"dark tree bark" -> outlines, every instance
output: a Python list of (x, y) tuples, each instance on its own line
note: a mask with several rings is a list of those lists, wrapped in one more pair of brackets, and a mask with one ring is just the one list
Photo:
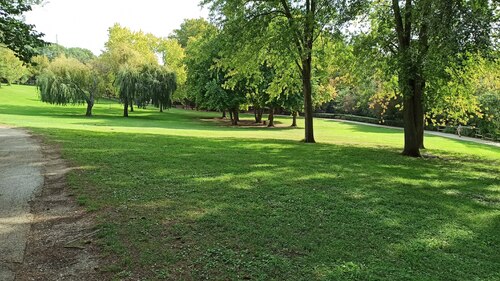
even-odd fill
[(236, 126), (237, 124), (238, 126), (239, 116), (238, 110), (233, 110), (231, 113), (232, 117), (231, 119), (232, 121), (232, 125)]
[(297, 127), (297, 117), (298, 113), (297, 111), (293, 111), (292, 114), (292, 125), (290, 126), (294, 127)]
[(420, 143), (417, 131), (418, 126), (417, 113), (416, 115), (418, 104), (418, 96), (415, 95), (415, 82), (413, 79), (409, 79), (405, 88), (404, 99), (404, 108), (403, 112), (404, 124), (404, 146), (403, 155), (407, 156), (416, 157), (420, 157)]
[(262, 123), (263, 110), (260, 108), (254, 108), (254, 111), (255, 123)]
[(274, 109), (275, 108), (271, 107), (269, 112), (268, 119), (268, 127), (274, 127)]
[(425, 149), (424, 140), (425, 119), (424, 115), (423, 98), (425, 91), (425, 81), (422, 79), (417, 79), (416, 86), (414, 93), (415, 97), (415, 118), (417, 134), (417, 138), (418, 144), (420, 149)]
[(91, 117), (92, 115), (92, 110), (95, 102), (94, 100), (94, 96), (93, 92), (91, 92), (89, 97), (86, 102), (87, 102), (87, 106), (86, 115), (87, 117)]
[(88, 102), (87, 100), (87, 106), (86, 115), (87, 117), (91, 117), (92, 115), (92, 110), (94, 103), (94, 102), (89, 100)]
[(162, 114), (163, 111), (163, 106), (161, 102), (159, 105), (159, 109)]
[[(412, 0), (405, 0), (404, 15), (401, 11), (398, 0), (392, 0), (392, 8), (394, 13), (395, 27), (398, 40), (399, 70), (398, 76), (401, 90), (404, 98), (403, 104), (404, 134), (404, 146), (403, 155), (413, 157), (421, 157), (420, 149), (423, 145), (423, 129), (424, 125), (423, 102), (423, 97), (425, 85), (425, 81), (422, 76), (418, 73), (419, 67), (411, 53), (412, 29)], [(421, 34), (418, 39), (422, 39)]]
[[(313, 120), (312, 89), (311, 77), (312, 75), (312, 52), (315, 39), (314, 28), (315, 19), (317, 7), (317, 0), (306, 0), (305, 6), (306, 10), (305, 19), (303, 29), (301, 36), (297, 35), (294, 36), (294, 41), (297, 49), (302, 57), (301, 61), (296, 63), (300, 69), (302, 78), (304, 101), (305, 125), (305, 137), (304, 141), (307, 143), (315, 143), (314, 135)], [(289, 24), (292, 29), (297, 28), (296, 23), (286, 0), (280, 0), (281, 3), (284, 10), (284, 13), (288, 20)]]
[(129, 103), (128, 105), (128, 101), (127, 97), (124, 101), (124, 112), (123, 116), (125, 117), (129, 117), (128, 111)]
[(226, 111), (224, 109), (222, 112), (222, 119), (227, 119)]
[(133, 101), (131, 98), (130, 103), (130, 112), (134, 112)]
[(316, 1), (310, 0), (311, 1), (306, 1), (307, 5), (306, 4), (307, 13), (308, 17), (305, 25), (304, 36), (303, 41), (306, 49), (301, 53), (305, 53), (305, 59), (302, 60), (302, 74), (303, 84), (304, 102), (305, 124), (305, 143), (315, 143), (314, 135), (313, 122), (312, 88), (311, 75), (312, 77), (312, 52), (314, 40), (314, 18), (316, 11)]

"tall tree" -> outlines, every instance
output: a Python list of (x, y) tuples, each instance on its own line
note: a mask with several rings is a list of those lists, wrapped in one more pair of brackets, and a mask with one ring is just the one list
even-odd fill
[(184, 50), (187, 46), (190, 40), (194, 40), (198, 39), (211, 30), (215, 30), (215, 27), (208, 22), (202, 18), (197, 19), (187, 19), (181, 24), (180, 28), (173, 31), (169, 38), (177, 40)]
[(286, 50), (294, 54), (295, 64), (302, 80), (302, 90), (304, 98), (305, 126), (305, 142), (314, 143), (313, 116), (313, 103), (312, 96), (313, 92), (312, 77), (313, 50), (316, 42), (320, 35), (331, 30), (339, 31), (343, 24), (356, 16), (365, 1), (359, 0), (348, 1), (334, 0), (307, 0), (303, 1), (277, 0), (262, 1), (254, 0), (204, 0), (203, 3), (210, 6), (214, 18), (227, 26), (231, 26), (234, 32), (240, 31), (243, 40), (250, 41), (262, 40), (262, 35), (269, 34), (262, 31), (272, 23), (280, 31), (277, 37), (267, 38)]
[(403, 115), (405, 127), (404, 155), (416, 157), (420, 156), (420, 149), (424, 147), (424, 119), (426, 94), (437, 94), (431, 92), (431, 85), (440, 79), (448, 79), (446, 71), (451, 64), (460, 65), (460, 60), (465, 57), (466, 53), (486, 49), (491, 46), (490, 35), (493, 19), (493, 2), (488, 0), (471, 1), (463, 0), (454, 1), (442, 0), (392, 0), (390, 1), (375, 1), (373, 10), (378, 21), (371, 26), (377, 27), (380, 35), (387, 39), (387, 46), (396, 46), (392, 50), (397, 61), (397, 72), (400, 90), (403, 96)]

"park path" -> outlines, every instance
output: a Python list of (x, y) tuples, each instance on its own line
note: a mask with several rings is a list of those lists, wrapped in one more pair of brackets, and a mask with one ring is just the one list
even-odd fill
[[(438, 136), (451, 139), (476, 143), (483, 144), (491, 146), (500, 147), (500, 143), (491, 141), (468, 137), (463, 137), (465, 136), (460, 137), (457, 135), (439, 132), (433, 131), (425, 131), (426, 134)], [(403, 130), (403, 128), (394, 127), (382, 125), (367, 123), (360, 122), (347, 120), (335, 119), (325, 119), (336, 122), (349, 123), (353, 124), (369, 126), (383, 128), (399, 130)]]
[(38, 143), (24, 130), (0, 126), (0, 280), (5, 281), (11, 281), (15, 279), (16, 268), (22, 264), (27, 241), (33, 216), (30, 212), (30, 200), (34, 198), (34, 194), (43, 186), (44, 180), (42, 169), (42, 163), (43, 157)]

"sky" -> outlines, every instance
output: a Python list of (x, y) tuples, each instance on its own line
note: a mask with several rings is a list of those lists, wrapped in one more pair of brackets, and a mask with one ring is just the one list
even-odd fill
[(36, 30), (45, 34), (44, 39), (49, 42), (57, 42), (66, 47), (80, 47), (89, 49), (97, 55), (101, 53), (107, 40), (107, 29), (117, 23), (137, 31), (141, 30), (162, 37), (166, 37), (186, 19), (203, 17), (207, 18), (208, 14), (207, 10), (199, 7), (199, 0), (47, 0), (43, 6), (34, 6), (32, 11), (25, 14), (26, 22), (36, 25)]

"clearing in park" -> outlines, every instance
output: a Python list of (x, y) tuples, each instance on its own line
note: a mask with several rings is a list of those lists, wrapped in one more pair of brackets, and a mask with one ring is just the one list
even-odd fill
[[(148, 109), (135, 110), (128, 119), (120, 117), (123, 107), (108, 100), (97, 100), (92, 118), (84, 117), (85, 106), (54, 106), (41, 103), (34, 86), (5, 86), (0, 89), (0, 123), (25, 128), (42, 137), (44, 143), (60, 149), (62, 156), (72, 168), (65, 178), (70, 192), (94, 220), (97, 231), (87, 242), (99, 247), (100, 266), (96, 270), (102, 279), (142, 280), (199, 280), (206, 279), (229, 280), (500, 280), (500, 147), (426, 135), (427, 158), (411, 158), (400, 155), (403, 131), (315, 119), (317, 145), (299, 142), (303, 137), (303, 119), (299, 118), (298, 129), (288, 127), (292, 118), (278, 116), (275, 128), (231, 126), (223, 122), (207, 122), (220, 114), (191, 110), (171, 109), (163, 113)], [(241, 120), (250, 120), (254, 116), (242, 114)]]

